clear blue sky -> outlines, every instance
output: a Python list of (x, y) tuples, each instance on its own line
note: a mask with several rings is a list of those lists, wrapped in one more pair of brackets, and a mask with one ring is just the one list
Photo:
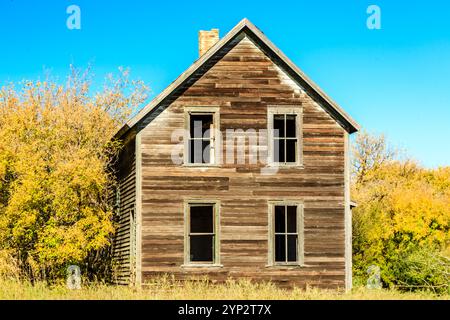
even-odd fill
[[(131, 67), (132, 76), (143, 80), (151, 87), (154, 94), (158, 93), (190, 65), (198, 57), (197, 44), (198, 30), (218, 27), (222, 36), (244, 17), (249, 18), (288, 56), (367, 130), (377, 133), (384, 133), (393, 144), (408, 150), (409, 154), (428, 167), (450, 164), (450, 2), (433, 0), (421, 1), (364, 0), (330, 1), (318, 0), (274, 1), (182, 1), (140, 1), (62, 0), (52, 1), (0, 0), (0, 83), (43, 77), (45, 70), (50, 70), (53, 75), (63, 77), (67, 74), (69, 63), (84, 68), (91, 62), (100, 81), (107, 72), (114, 72), (119, 65)], [(371, 3), (381, 7), (382, 30), (369, 30), (366, 26), (366, 9)], [(81, 30), (69, 30), (66, 26), (66, 7), (76, 3), (81, 9)]]

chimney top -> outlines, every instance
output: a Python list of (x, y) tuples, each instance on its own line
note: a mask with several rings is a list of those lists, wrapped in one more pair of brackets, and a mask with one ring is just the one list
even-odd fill
[(199, 55), (200, 57), (205, 53), (215, 44), (219, 41), (219, 29), (211, 29), (210, 31), (206, 31), (200, 30), (199, 33)]

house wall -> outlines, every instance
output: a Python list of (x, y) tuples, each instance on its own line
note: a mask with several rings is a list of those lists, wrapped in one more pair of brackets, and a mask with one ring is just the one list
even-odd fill
[(114, 260), (115, 281), (120, 284), (127, 284), (133, 281), (135, 266), (134, 255), (132, 251), (132, 238), (134, 233), (133, 224), (131, 217), (133, 210), (135, 213), (136, 189), (136, 168), (135, 145), (135, 136), (124, 138), (124, 145), (115, 164), (117, 185), (112, 196), (114, 208), (114, 221), (116, 230), (112, 247), (112, 256)]
[[(244, 38), (191, 86), (140, 131), (141, 181), (141, 256), (140, 265), (143, 281), (153, 276), (168, 273), (182, 279), (197, 275), (208, 275), (211, 279), (221, 281), (231, 277), (247, 277), (257, 280), (271, 280), (283, 285), (303, 286), (307, 284), (327, 288), (345, 287), (344, 160), (344, 146), (345, 132), (331, 116), (281, 70), (248, 38)], [(202, 106), (220, 106), (220, 131), (228, 129), (267, 129), (267, 106), (293, 106), (303, 109), (302, 127), (303, 168), (282, 168), (274, 175), (261, 175), (261, 164), (224, 164), (218, 167), (195, 168), (174, 164), (170, 154), (179, 141), (172, 141), (172, 132), (185, 126), (185, 107)], [(220, 253), (222, 268), (184, 267), (184, 201), (191, 199), (220, 200)], [(302, 201), (304, 205), (304, 267), (268, 267), (268, 201), (289, 199)]]

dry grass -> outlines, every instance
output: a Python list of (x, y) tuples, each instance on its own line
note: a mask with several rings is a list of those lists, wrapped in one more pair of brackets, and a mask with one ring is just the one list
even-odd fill
[(213, 284), (205, 278), (194, 281), (178, 282), (168, 277), (161, 277), (147, 283), (144, 288), (139, 288), (124, 286), (118, 286), (96, 283), (83, 285), (81, 290), (69, 290), (64, 283), (49, 286), (43, 282), (37, 282), (33, 284), (24, 280), (17, 263), (8, 252), (0, 250), (0, 300), (179, 300), (183, 299), (192, 300), (362, 300), (399, 300), (438, 299), (450, 300), (450, 295), (438, 296), (429, 292), (403, 293), (392, 290), (369, 290), (363, 287), (358, 287), (347, 293), (340, 291), (309, 288), (305, 290), (296, 289), (290, 290), (280, 288), (270, 283), (253, 283), (247, 280), (234, 281), (230, 280), (223, 284)]
[(412, 293), (402, 293), (390, 290), (368, 290), (364, 288), (355, 288), (350, 294), (331, 290), (310, 289), (304, 290), (297, 289), (291, 290), (280, 289), (269, 283), (257, 284), (246, 281), (228, 281), (224, 284), (212, 284), (206, 281), (201, 281), (178, 283), (166, 278), (160, 278), (150, 282), (143, 290), (131, 287), (96, 284), (86, 285), (80, 290), (69, 290), (63, 284), (50, 286), (43, 283), (37, 283), (33, 285), (24, 281), (0, 279), (0, 300), (8, 299), (43, 300), (59, 300), (63, 299), (76, 300), (114, 300), (118, 299), (123, 300), (176, 300), (180, 299), (209, 300), (221, 299), (258, 300), (353, 300), (357, 299), (372, 300), (394, 300), (441, 299), (450, 300), (450, 295), (438, 296), (426, 292)]

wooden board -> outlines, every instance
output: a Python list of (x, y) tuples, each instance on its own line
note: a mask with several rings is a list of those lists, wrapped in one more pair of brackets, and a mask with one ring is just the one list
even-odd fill
[(133, 234), (132, 226), (131, 213), (135, 210), (136, 192), (135, 138), (125, 140), (123, 148), (120, 153), (116, 164), (117, 182), (117, 188), (114, 192), (113, 199), (115, 206), (114, 211), (114, 221), (116, 230), (113, 242), (112, 251), (112, 256), (114, 261), (115, 275), (115, 282), (122, 284), (127, 284), (132, 281), (134, 266), (134, 262), (132, 258), (131, 243), (131, 238)]
[[(304, 286), (308, 284), (326, 288), (344, 287), (345, 273), (344, 247), (344, 129), (319, 105), (266, 56), (251, 40), (245, 38), (220, 57), (212, 67), (192, 85), (187, 87), (160, 115), (147, 121), (141, 133), (142, 167), (142, 222), (142, 259), (141, 264), (144, 280), (155, 275), (169, 273), (180, 279), (206, 274), (213, 280), (222, 281), (230, 277), (243, 277), (259, 280), (271, 280), (286, 286)], [(261, 174), (261, 164), (224, 164), (217, 167), (195, 168), (174, 164), (171, 158), (171, 151), (176, 144), (171, 137), (174, 130), (183, 129), (185, 125), (185, 108), (197, 106), (220, 107), (220, 129), (267, 129), (267, 107), (278, 106), (296, 106), (302, 109), (302, 126), (303, 168), (282, 168), (276, 175), (266, 176)], [(184, 233), (183, 202), (190, 199), (202, 199), (219, 200), (221, 204), (220, 213), (221, 232), (220, 237), (221, 268), (183, 268), (184, 258)], [(267, 267), (268, 255), (268, 200), (296, 199), (304, 202), (304, 233), (305, 267), (287, 268)]]

